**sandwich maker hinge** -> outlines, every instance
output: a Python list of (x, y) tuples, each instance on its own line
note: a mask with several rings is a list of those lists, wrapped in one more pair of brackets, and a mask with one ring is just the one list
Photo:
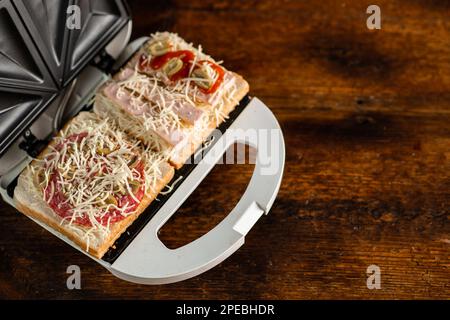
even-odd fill
[(24, 134), (23, 135), (24, 140), (19, 144), (19, 148), (20, 148), (26, 152), (27, 152), (27, 154), (33, 158), (36, 158), (40, 153), (46, 146), (48, 142), (43, 140), (39, 140), (31, 131), (32, 130), (26, 130)]
[(99, 69), (109, 75), (112, 70), (116, 60), (105, 50), (102, 50), (99, 55), (96, 56), (93, 60), (93, 65)]

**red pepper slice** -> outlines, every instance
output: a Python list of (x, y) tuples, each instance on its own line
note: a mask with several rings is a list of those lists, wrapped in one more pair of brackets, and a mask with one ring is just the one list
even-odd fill
[(174, 58), (178, 58), (182, 60), (183, 64), (182, 69), (170, 77), (170, 81), (176, 81), (180, 79), (185, 78), (189, 76), (189, 72), (191, 68), (193, 60), (196, 58), (193, 52), (186, 50), (177, 51), (169, 52), (161, 56), (153, 57), (150, 62), (147, 55), (142, 54), (139, 61), (139, 66), (140, 70), (144, 70), (150, 66), (153, 70), (157, 70), (161, 68), (170, 60)]
[[(201, 91), (206, 94), (211, 94), (215, 93), (223, 82), (225, 74), (225, 72), (223, 68), (216, 64), (210, 61), (206, 60), (202, 60), (198, 62), (199, 65), (203, 65), (205, 63), (209, 64), (214, 70), (218, 75), (218, 77), (214, 84), (208, 89), (205, 89), (201, 87), (199, 87), (200, 91)], [(200, 66), (195, 67), (200, 69)]]

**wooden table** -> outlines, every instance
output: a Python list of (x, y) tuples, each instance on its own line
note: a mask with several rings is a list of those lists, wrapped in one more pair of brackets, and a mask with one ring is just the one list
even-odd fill
[[(450, 298), (450, 9), (448, 1), (402, 0), (395, 1), (377, 0), (382, 16), (382, 30), (369, 31), (366, 26), (366, 8), (372, 2), (356, 1), (180, 1), (129, 1), (133, 12), (135, 38), (159, 30), (170, 30), (197, 44), (201, 42), (208, 53), (224, 61), (227, 67), (242, 74), (250, 83), (252, 95), (260, 97), (271, 108), (281, 123), (287, 145), (287, 159), (284, 179), (277, 199), (269, 215), (262, 218), (248, 235), (246, 243), (237, 253), (217, 267), (195, 278), (179, 283), (162, 286), (136, 285), (117, 279), (101, 267), (48, 233), (4, 203), (0, 203), (0, 298), (56, 298), (221, 299), (269, 299)], [(253, 167), (249, 165), (220, 165), (214, 170), (184, 205), (174, 220), (162, 230), (161, 237), (168, 246), (175, 247), (203, 234), (229, 212), (245, 188)], [(79, 265), (82, 273), (82, 290), (69, 291), (66, 287), (66, 267), (73, 264)], [(373, 263), (381, 268), (381, 290), (368, 290), (366, 268)]]

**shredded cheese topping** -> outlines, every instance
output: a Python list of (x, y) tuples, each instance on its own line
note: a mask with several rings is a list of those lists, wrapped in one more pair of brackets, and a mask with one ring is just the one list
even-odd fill
[[(213, 63), (221, 64), (202, 52), (202, 47), (195, 48), (192, 44), (186, 42), (176, 34), (165, 32), (152, 34), (150, 40), (133, 60), (132, 69), (124, 69), (116, 78), (116, 84), (120, 87), (116, 94), (116, 98), (120, 99), (126, 95), (131, 95), (129, 105), (124, 110), (120, 110), (107, 98), (101, 96), (97, 98), (105, 108), (101, 108), (104, 115), (110, 113), (124, 130), (134, 135), (151, 148), (165, 154), (169, 159), (172, 155), (176, 158), (181, 149), (192, 141), (198, 141), (203, 139), (202, 135), (211, 129), (211, 124), (219, 125), (228, 118), (228, 111), (224, 108), (231, 104), (237, 104), (236, 93), (238, 89), (234, 75), (224, 69), (225, 75), (222, 83), (214, 93), (208, 94), (203, 93), (196, 83), (204, 81), (216, 82), (219, 75), (208, 63), (200, 63), (200, 61), (209, 61)], [(150, 65), (152, 50), (148, 50), (156, 43), (170, 43), (171, 51), (188, 50), (194, 53), (194, 57), (188, 77), (173, 81), (168, 78), (161, 69), (155, 70), (149, 68), (144, 71), (139, 70), (140, 56), (145, 52), (145, 59), (144, 64)], [(194, 68), (201, 68), (207, 79), (195, 76)]]
[[(162, 174), (161, 166), (165, 159), (164, 155), (142, 149), (140, 142), (129, 138), (106, 119), (101, 120), (93, 113), (82, 113), (84, 118), (80, 121), (75, 120), (54, 139), (54, 144), (42, 159), (36, 159), (34, 165), (30, 165), (31, 170), (37, 178), (36, 184), (43, 192), (43, 199), (49, 203), (54, 199), (56, 187), (53, 183), (57, 182), (65, 200), (57, 204), (58, 208), (65, 205), (71, 206), (70, 213), (61, 219), (61, 223), (83, 235), (89, 247), (91, 242), (107, 238), (110, 233), (116, 215), (128, 216), (134, 213), (129, 203), (119, 206), (116, 200), (110, 198), (115, 195), (128, 196), (135, 201), (135, 205), (141, 201), (136, 198), (136, 190), (143, 187), (146, 194), (154, 192), (157, 183)], [(80, 225), (76, 220), (88, 218), (89, 224)], [(137, 170), (137, 164), (144, 165), (142, 170)], [(80, 139), (70, 139), (78, 135), (84, 138)], [(50, 178), (56, 173), (57, 179)], [(50, 190), (46, 195), (46, 187)], [(107, 217), (107, 223), (102, 223)]]
[[(206, 94), (199, 88), (198, 83), (204, 82), (215, 83), (220, 75), (207, 63), (199, 63), (206, 60), (221, 65), (203, 51), (201, 46), (195, 47), (173, 33), (164, 32), (152, 34), (151, 39), (141, 51), (146, 53), (147, 63), (152, 60), (151, 50), (146, 50), (155, 43), (170, 43), (170, 51), (188, 50), (194, 53), (194, 59), (187, 77), (172, 82), (162, 69), (140, 71), (139, 61), (133, 66), (132, 73), (116, 81), (118, 88), (114, 93), (115, 101), (103, 93), (96, 94), (95, 112), (101, 116), (102, 120), (92, 113), (80, 121), (75, 121), (57, 137), (53, 149), (31, 169), (39, 177), (38, 184), (41, 190), (50, 190), (43, 195), (45, 201), (51, 201), (57, 191), (61, 189), (70, 208), (72, 213), (60, 222), (85, 238), (88, 246), (100, 244), (108, 237), (115, 222), (110, 216), (105, 224), (103, 219), (113, 208), (115, 213), (125, 217), (133, 213), (127, 204), (120, 206), (110, 199), (111, 194), (119, 192), (127, 195), (135, 202), (139, 201), (136, 196), (136, 180), (144, 184), (146, 193), (154, 192), (159, 179), (161, 178), (163, 165), (192, 141), (196, 140), (196, 135), (201, 134), (214, 123), (218, 126), (222, 122), (226, 120), (229, 111), (224, 108), (230, 104), (237, 104), (236, 96), (237, 90), (236, 77), (230, 72), (224, 69), (225, 75), (222, 83), (214, 93)], [(72, 134), (88, 133), (85, 138), (76, 142), (66, 141)], [(136, 170), (131, 164), (137, 156), (144, 165), (143, 171)], [(80, 225), (76, 220), (82, 217), (88, 217), (89, 225)], [(162, 194), (170, 193), (179, 180), (175, 180)], [(202, 68), (203, 77), (199, 77), (193, 71), (197, 68)], [(58, 172), (57, 186), (53, 185), (55, 179), (51, 179), (54, 172)], [(117, 102), (127, 102), (125, 107), (117, 109)], [(137, 140), (129, 138), (124, 132), (131, 133)], [(114, 123), (107, 118), (114, 119)]]
[(175, 186), (179, 181), (183, 179), (183, 176), (179, 176), (171, 185), (166, 185), (167, 190), (163, 191), (160, 192), (161, 195), (165, 195), (171, 193), (173, 190)]
[[(230, 103), (239, 103), (236, 99), (237, 86), (234, 78), (230, 72), (226, 71), (226, 73), (224, 81), (217, 91), (212, 94), (205, 94), (193, 83), (205, 81), (203, 78), (195, 78), (192, 73), (195, 67), (202, 67), (208, 75), (213, 81), (217, 80), (218, 75), (210, 65), (206, 64), (199, 64), (199, 61), (206, 60), (221, 65), (221, 61), (217, 62), (211, 57), (204, 53), (201, 46), (195, 48), (192, 44), (185, 41), (175, 33), (163, 32), (159, 32), (151, 35), (151, 39), (146, 46), (146, 48), (157, 42), (171, 42), (174, 51), (181, 50), (189, 50), (195, 53), (195, 58), (192, 64), (189, 77), (172, 82), (159, 70), (153, 70), (147, 73), (155, 83), (160, 82), (164, 84), (167, 92), (173, 95), (183, 94), (185, 100), (190, 101), (195, 105), (201, 103), (209, 105), (208, 112), (209, 121), (215, 121), (217, 126), (227, 118), (227, 113), (223, 108)], [(148, 50), (146, 50), (147, 58), (149, 62), (153, 58)], [(136, 69), (138, 72), (138, 66), (136, 65)]]

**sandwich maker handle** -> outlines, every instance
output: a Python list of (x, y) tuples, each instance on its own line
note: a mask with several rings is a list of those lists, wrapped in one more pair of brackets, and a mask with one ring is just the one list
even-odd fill
[[(270, 110), (258, 98), (253, 98), (225, 133), (211, 145), (210, 149), (202, 160), (169, 199), (112, 265), (105, 266), (114, 274), (125, 280), (145, 284), (160, 284), (176, 282), (195, 276), (217, 265), (237, 250), (244, 242), (246, 235), (263, 213), (267, 214), (274, 200), (279, 189), (284, 168), (285, 154), (284, 140), (278, 122)], [(158, 239), (158, 231), (169, 219), (214, 166), (228, 148), (236, 142), (247, 144), (257, 149), (256, 163), (253, 175), (245, 192), (239, 202), (226, 218), (206, 234), (185, 246), (175, 249), (169, 249)]]

